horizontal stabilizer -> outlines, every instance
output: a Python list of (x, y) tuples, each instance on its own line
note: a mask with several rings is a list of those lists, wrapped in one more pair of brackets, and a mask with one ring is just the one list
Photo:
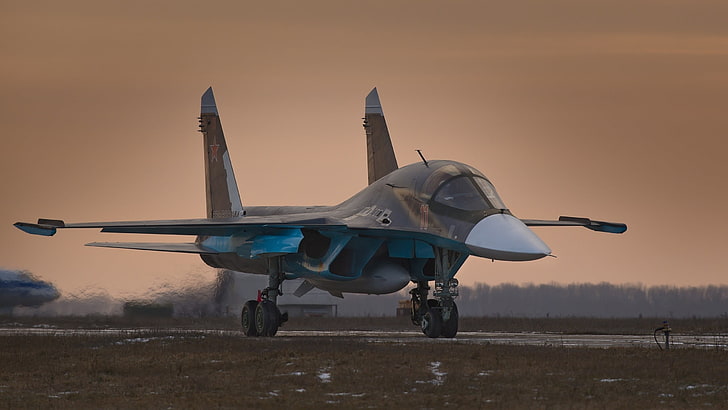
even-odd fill
[(588, 218), (578, 217), (560, 216), (558, 221), (548, 220), (539, 220), (523, 219), (522, 222), (528, 226), (582, 226), (594, 231), (619, 234), (624, 233), (627, 229), (627, 225), (623, 223), (608, 222), (592, 220)]
[(121, 242), (93, 242), (86, 244), (86, 246), (112, 248), (167, 252), (201, 254), (214, 254), (219, 252), (194, 243), (143, 243)]

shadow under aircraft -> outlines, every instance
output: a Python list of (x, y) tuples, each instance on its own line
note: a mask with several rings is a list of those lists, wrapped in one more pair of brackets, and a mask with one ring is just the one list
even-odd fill
[(398, 291), (411, 283), (411, 319), (429, 337), (454, 337), (458, 329), (458, 312), (455, 300), (458, 294), (457, 272), (469, 256), (506, 261), (531, 261), (550, 255), (552, 250), (527, 226), (582, 226), (598, 232), (623, 233), (627, 228), (625, 224), (562, 216), (557, 220), (519, 219), (512, 214), (498, 195), (494, 186), (480, 171), (466, 164), (447, 160), (425, 160), (402, 167), (398, 166), (376, 88), (366, 96), (364, 126), (367, 144), (368, 186), (336, 206), (243, 206), (240, 197), (212, 88), (202, 95), (199, 130), (203, 136), (207, 208), (207, 218), (196, 219), (119, 222), (66, 223), (60, 220), (39, 219), (37, 223), (18, 222), (14, 225), (27, 233), (51, 236), (59, 229), (82, 228), (101, 228), (101, 232), (196, 236), (192, 243), (142, 243), (92, 242), (88, 246), (199, 254), (208, 266), (269, 276), (268, 287), (262, 290), (258, 299), (245, 302), (241, 317), (243, 330), (247, 336), (273, 336), (289, 316), (277, 307), (282, 281), (301, 277), (305, 280), (295, 292), (298, 297), (316, 287), (341, 298), (344, 293), (385, 294)]

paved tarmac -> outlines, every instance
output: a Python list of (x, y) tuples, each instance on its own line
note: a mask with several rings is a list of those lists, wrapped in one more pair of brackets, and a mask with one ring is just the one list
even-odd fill
[[(628, 347), (658, 348), (653, 335), (586, 335), (551, 333), (459, 332), (456, 338), (450, 339), (441, 338), (435, 339), (427, 338), (419, 331), (317, 331), (281, 330), (273, 340), (285, 340), (323, 337), (330, 338), (352, 338), (371, 343), (411, 344), (418, 343), (447, 343), (498, 344), (530, 346), (579, 347), (604, 348)], [(23, 335), (55, 336), (59, 337), (84, 335), (85, 336), (116, 336), (127, 338), (174, 334), (185, 335), (218, 335), (234, 337), (244, 337), (241, 331), (208, 329), (152, 328), (127, 328), (81, 329), (59, 328), (51, 326), (38, 325), (34, 327), (10, 327), (0, 328), (0, 336)], [(694, 335), (672, 334), (671, 339), (671, 348), (728, 349), (728, 334), (712, 335)], [(664, 338), (658, 335), (659, 342), (664, 348)]]

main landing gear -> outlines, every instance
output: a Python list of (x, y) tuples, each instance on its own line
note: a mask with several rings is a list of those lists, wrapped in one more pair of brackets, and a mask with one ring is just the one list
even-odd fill
[(458, 281), (453, 277), (467, 256), (459, 253), (441, 248), (435, 248), (435, 289), (433, 293), (434, 299), (427, 299), (430, 288), (427, 281), (417, 281), (417, 287), (410, 291), (412, 304), (411, 317), (413, 323), (420, 326), (424, 334), (431, 338), (443, 337), (452, 338), (457, 335), (459, 316), (457, 306), (454, 299), (458, 294)]
[(282, 261), (280, 257), (272, 257), (267, 259), (269, 279), (269, 286), (260, 293), (259, 300), (250, 300), (245, 303), (242, 310), (241, 321), (243, 331), (246, 336), (259, 336), (270, 337), (275, 335), (279, 327), (288, 320), (288, 314), (280, 312), (277, 305), (277, 296), (282, 294), (281, 289), (281, 285), (285, 277), (282, 267)]

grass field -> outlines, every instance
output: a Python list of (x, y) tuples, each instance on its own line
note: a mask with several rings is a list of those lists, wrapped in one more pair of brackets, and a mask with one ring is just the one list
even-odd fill
[[(0, 407), (15, 408), (63, 407), (84, 408), (202, 408), (216, 407), (269, 408), (365, 407), (384, 408), (605, 408), (687, 408), (728, 406), (728, 350), (677, 349), (668, 352), (642, 348), (620, 348), (600, 349), (467, 344), (455, 341), (432, 343), (374, 343), (351, 337), (322, 337), (248, 338), (238, 335), (219, 336), (197, 333), (182, 334), (165, 331), (164, 326), (196, 328), (235, 328), (237, 324), (228, 320), (211, 321), (177, 320), (136, 336), (0, 336)], [(406, 321), (361, 318), (356, 320), (294, 320), (287, 329), (314, 327), (319, 328), (384, 329), (406, 326)], [(0, 321), (0, 326), (35, 325), (74, 327), (116, 327), (133, 325), (122, 319), (68, 318), (55, 321), (34, 319)], [(463, 328), (487, 325), (509, 331), (512, 324), (463, 319)], [(644, 325), (614, 322), (609, 329)], [(526, 320), (528, 326), (546, 326)], [(711, 324), (695, 323), (700, 330)]]

